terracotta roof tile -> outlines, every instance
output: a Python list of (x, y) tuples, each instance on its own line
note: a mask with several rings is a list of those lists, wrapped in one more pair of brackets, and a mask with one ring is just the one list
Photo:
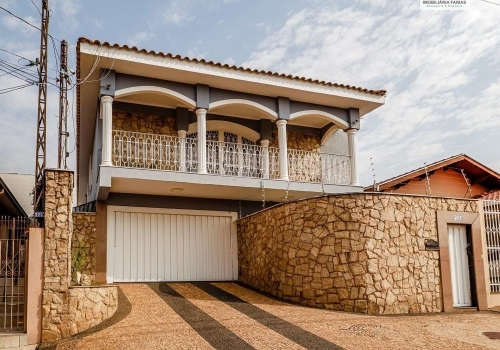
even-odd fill
[(500, 201), (500, 189), (495, 189), (497, 190), (493, 190), (486, 192), (485, 192), (475, 197), (475, 198), (485, 200), (489, 200)]
[(338, 87), (354, 90), (380, 96), (385, 96), (387, 92), (384, 90), (373, 90), (354, 86), (323, 81), (315, 80), (309, 78), (284, 74), (276, 72), (253, 69), (239, 66), (224, 64), (219, 62), (209, 61), (203, 59), (191, 58), (186, 56), (184, 57), (180, 55), (174, 55), (170, 53), (158, 52), (152, 50), (138, 49), (136, 46), (120, 45), (116, 43), (112, 44), (108, 42), (102, 42), (98, 40), (94, 40), (83, 37), (79, 37), (78, 43), (87, 43), (112, 48), (123, 49), (154, 55), (166, 57), (189, 62), (197, 62), (209, 65), (235, 70), (245, 71), (260, 74), (264, 74), (308, 82), (329, 86)]

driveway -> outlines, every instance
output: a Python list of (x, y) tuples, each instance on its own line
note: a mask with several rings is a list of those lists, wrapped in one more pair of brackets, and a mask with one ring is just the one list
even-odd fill
[(372, 316), (315, 309), (289, 304), (248, 289), (234, 283), (217, 283), (198, 282), (186, 283), (120, 284), (121, 292), (119, 309), (113, 318), (100, 327), (58, 344), (57, 349), (289, 349), (500, 349), (500, 340), (492, 340), (481, 333), (491, 331), (500, 331), (500, 313), (488, 312), (395, 316)]

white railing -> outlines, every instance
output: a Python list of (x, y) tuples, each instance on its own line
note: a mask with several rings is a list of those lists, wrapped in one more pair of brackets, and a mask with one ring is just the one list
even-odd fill
[(274, 179), (279, 177), (279, 168), (278, 164), (279, 154), (279, 149), (272, 147), (264, 147), (256, 145), (232, 143), (228, 142), (207, 141), (207, 173), (212, 174), (260, 178), (269, 178)]
[[(117, 130), (113, 130), (113, 165), (118, 166), (184, 172), (196, 172), (198, 164), (198, 140), (194, 138), (180, 138), (172, 136)], [(280, 175), (279, 166), (279, 148), (227, 142), (207, 141), (207, 170), (208, 174), (269, 179), (278, 179)], [(337, 155), (298, 150), (288, 150), (289, 177), (291, 181), (297, 181), (344, 185), (350, 183), (350, 156)]]
[(183, 140), (177, 137), (163, 135), (113, 130), (113, 164), (116, 166), (131, 167), (162, 170), (179, 171), (195, 172), (197, 168), (197, 147), (196, 140), (187, 138)]
[(328, 184), (333, 184), (346, 185), (350, 183), (350, 156), (320, 153), (316, 152), (292, 149), (288, 151), (288, 157), (289, 177), (291, 181), (316, 182), (322, 182)]
[(486, 237), (487, 251), (490, 279), (490, 292), (500, 292), (500, 201), (486, 200), (483, 203)]

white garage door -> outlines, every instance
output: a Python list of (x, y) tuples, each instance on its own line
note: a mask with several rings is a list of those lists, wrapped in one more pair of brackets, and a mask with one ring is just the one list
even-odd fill
[(138, 208), (108, 206), (108, 239), (107, 282), (187, 281), (224, 281), (237, 279), (237, 251), (235, 223), (235, 213)]

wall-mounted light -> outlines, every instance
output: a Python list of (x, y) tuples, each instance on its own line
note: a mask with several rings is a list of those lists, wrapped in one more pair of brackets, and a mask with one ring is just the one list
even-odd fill
[(434, 251), (439, 250), (439, 242), (436, 241), (432, 239), (426, 239), (425, 242), (425, 250), (430, 251)]

